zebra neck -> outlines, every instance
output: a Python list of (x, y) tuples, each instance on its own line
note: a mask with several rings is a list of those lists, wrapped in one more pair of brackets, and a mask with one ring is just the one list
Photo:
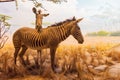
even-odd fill
[(62, 33), (61, 31), (61, 38), (60, 36), (61, 40), (65, 40), (70, 34), (70, 30), (66, 28), (64, 26), (62, 27), (61, 28)]
[(41, 25), (37, 26), (36, 24), (35, 29), (39, 30), (43, 28), (42, 27)]

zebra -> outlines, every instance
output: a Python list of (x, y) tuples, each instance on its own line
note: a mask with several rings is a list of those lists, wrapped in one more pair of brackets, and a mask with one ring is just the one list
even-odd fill
[(13, 44), (15, 49), (14, 54), (14, 62), (16, 65), (16, 59), (21, 48), (22, 48), (21, 52), (20, 52), (19, 56), (23, 64), (25, 64), (23, 57), (23, 56), (28, 48), (34, 49), (35, 50), (39, 50), (47, 48), (50, 48), (51, 63), (51, 67), (54, 72), (55, 72), (55, 53), (58, 46), (60, 42), (64, 40), (70, 35), (72, 35), (78, 42), (82, 44), (84, 41), (84, 39), (81, 31), (80, 28), (77, 23), (81, 21), (84, 18), (79, 18), (81, 19), (70, 20), (69, 19), (68, 24), (64, 25), (65, 24), (61, 24), (57, 26), (58, 25), (54, 26), (48, 27), (42, 30), (43, 31), (39, 33), (36, 29), (25, 27), (23, 27), (17, 30), (13, 35)]
[[(37, 9), (35, 7), (32, 8), (33, 13), (36, 15), (36, 23), (35, 23), (35, 28), (38, 32), (41, 32), (42, 31), (42, 18), (44, 15), (45, 17), (48, 16), (49, 14), (41, 14), (39, 13), (40, 12), (40, 10), (37, 11)], [(43, 62), (41, 62), (42, 61), (42, 58), (41, 57), (42, 55), (41, 54), (42, 54), (42, 49), (41, 50), (37, 50), (37, 64), (39, 64), (40, 61), (40, 65), (42, 65), (41, 63)], [(73, 17), (72, 19), (68, 19), (62, 22), (60, 22), (56, 24), (53, 24), (54, 25), (48, 26), (48, 27), (51, 27), (52, 26), (53, 27), (57, 26), (58, 25), (64, 24), (64, 25), (67, 24), (69, 21), (75, 20), (75, 17)], [(39, 60), (41, 60), (39, 61)], [(40, 68), (40, 69), (42, 69)]]
[[(36, 23), (35, 23), (35, 28), (38, 32), (41, 32), (42, 31), (42, 19), (43, 19), (43, 15), (45, 17), (48, 16), (49, 14), (42, 14), (40, 13), (41, 11), (39, 10), (37, 11), (37, 9), (34, 7), (32, 8), (32, 10), (36, 17)], [(42, 54), (42, 50), (37, 50), (37, 64), (39, 64), (39, 62), (40, 62), (40, 65), (43, 65), (41, 64), (42, 58), (41, 57), (42, 55), (41, 54)], [(68, 21), (73, 20), (75, 19), (75, 17), (73, 17), (73, 19), (68, 19), (65, 21), (59, 23), (59, 24), (53, 24), (53, 25), (51, 25), (51, 26), (56, 26), (56, 25), (59, 25), (64, 23), (64, 25), (68, 23)], [(50, 26), (47, 26), (50, 27)], [(40, 60), (40, 61), (39, 61)]]
[[(36, 11), (38, 10), (34, 7), (33, 6), (32, 10), (36, 17), (35, 25), (35, 29), (39, 32), (41, 32), (42, 28), (42, 21), (43, 17), (45, 17), (49, 15), (50, 14), (41, 14), (41, 10)], [(41, 58), (42, 50), (37, 50), (37, 55), (38, 53), (37, 57), (38, 55), (37, 60), (38, 61), (39, 61), (39, 56), (40, 58), (40, 66), (41, 64)], [(38, 62), (36, 63), (38, 64)]]

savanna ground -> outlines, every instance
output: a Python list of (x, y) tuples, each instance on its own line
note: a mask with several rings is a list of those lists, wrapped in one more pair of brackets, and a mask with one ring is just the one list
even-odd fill
[(85, 37), (85, 42), (82, 44), (77, 44), (77, 41), (70, 36), (70, 37), (59, 45), (58, 49), (57, 49), (55, 62), (56, 66), (56, 71), (57, 73), (52, 72), (50, 65), (50, 60), (49, 49), (45, 49), (42, 51), (41, 66), (40, 63), (40, 59), (38, 56), (38, 55), (35, 50), (30, 50), (32, 49), (27, 50), (27, 51), (24, 57), (26, 62), (27, 66), (23, 66), (20, 62), (20, 61), (19, 57), (17, 61), (17, 66), (13, 64), (14, 62), (13, 56), (14, 50), (13, 46), (11, 41), (8, 41), (4, 47), (5, 48), (0, 49), (0, 80), (33, 80), (31, 79), (38, 80), (120, 80), (120, 37)]

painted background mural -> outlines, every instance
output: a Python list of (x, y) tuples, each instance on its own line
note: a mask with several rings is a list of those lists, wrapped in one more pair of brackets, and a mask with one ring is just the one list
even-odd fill
[[(40, 80), (120, 80), (119, 73), (120, 75), (120, 4), (119, 6), (120, 0), (0, 0), (0, 80), (33, 80), (31, 79)], [(57, 42), (61, 43), (58, 46)], [(26, 26), (28, 28), (22, 28)], [(15, 57), (18, 56), (18, 58)]]

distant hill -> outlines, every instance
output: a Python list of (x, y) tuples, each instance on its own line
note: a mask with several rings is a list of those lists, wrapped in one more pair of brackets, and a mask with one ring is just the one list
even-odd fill
[(86, 36), (120, 36), (120, 31), (110, 32), (105, 31), (101, 30), (102, 31), (88, 33), (87, 32)]

